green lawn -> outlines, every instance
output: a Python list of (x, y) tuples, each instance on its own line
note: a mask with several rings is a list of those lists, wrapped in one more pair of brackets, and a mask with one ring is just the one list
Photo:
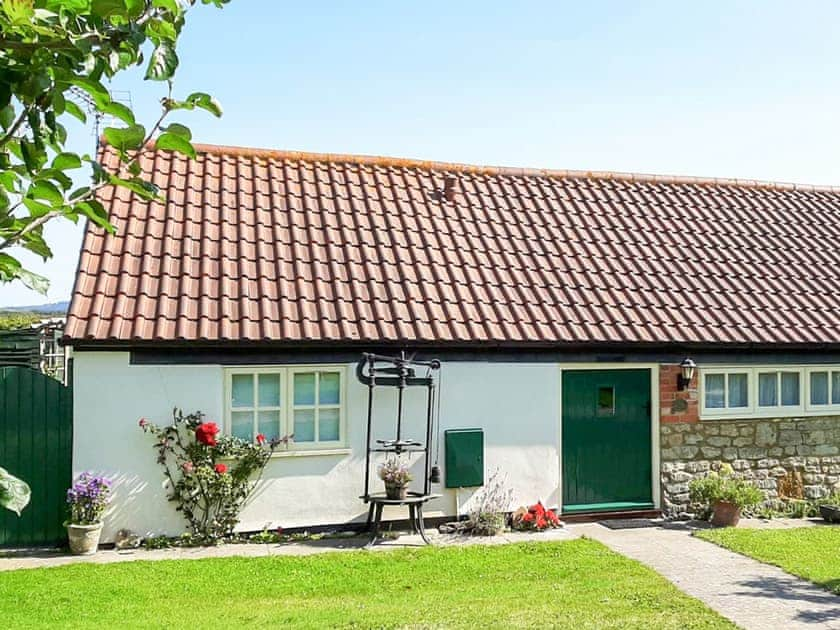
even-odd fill
[(106, 565), (78, 564), (61, 567), (0, 573), (0, 618), (3, 627), (143, 628), (326, 627), (419, 627), (456, 628), (497, 627), (651, 628), (732, 628), (731, 624), (698, 601), (684, 595), (659, 575), (589, 539), (566, 542), (369, 552), (344, 552), (305, 557), (275, 557), (133, 562)]
[(799, 528), (766, 530), (729, 528), (702, 531), (695, 534), (702, 539), (713, 542), (734, 551), (777, 566), (789, 573), (799, 576), (840, 594), (840, 527), (832, 526), (816, 526)]

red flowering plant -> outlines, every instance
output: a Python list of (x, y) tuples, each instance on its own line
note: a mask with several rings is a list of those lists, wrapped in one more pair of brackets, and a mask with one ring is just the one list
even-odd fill
[(280, 445), (288, 442), (288, 437), (269, 440), (262, 434), (257, 435), (253, 443), (232, 436), (222, 435), (216, 423), (204, 421), (204, 414), (198, 412), (185, 415), (180, 409), (174, 409), (172, 425), (158, 426), (141, 417), (138, 423), (143, 431), (154, 436), (158, 463), (163, 467), (169, 499), (177, 504), (176, 509), (183, 514), (193, 535), (203, 542), (211, 544), (231, 535), (239, 520), (239, 515), (252, 492), (272, 452)]
[(512, 514), (511, 521), (512, 528), (523, 531), (540, 531), (563, 526), (555, 510), (545, 508), (541, 502), (538, 502), (528, 508), (522, 507)]

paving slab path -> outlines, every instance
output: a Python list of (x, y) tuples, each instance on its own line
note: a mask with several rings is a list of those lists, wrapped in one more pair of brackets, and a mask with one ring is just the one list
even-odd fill
[(813, 584), (784, 572), (778, 568), (735, 553), (691, 535), (692, 527), (682, 524), (665, 524), (656, 527), (611, 529), (597, 523), (569, 526), (572, 531), (599, 541), (619, 553), (641, 562), (657, 571), (686, 593), (699, 599), (724, 616), (747, 630), (840, 628), (840, 597)]

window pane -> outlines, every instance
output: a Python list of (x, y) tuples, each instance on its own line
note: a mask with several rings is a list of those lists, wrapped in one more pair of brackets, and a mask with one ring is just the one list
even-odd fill
[(828, 372), (812, 372), (810, 375), (810, 404), (817, 405), (823, 405), (828, 404), (829, 397), (828, 386)]
[(776, 371), (769, 373), (759, 373), (759, 406), (769, 406), (773, 407), (778, 405), (778, 381)]
[(724, 392), (725, 382), (725, 375), (721, 374), (709, 374), (705, 376), (705, 408), (725, 408)]
[(258, 432), (262, 434), (268, 439), (283, 437), (280, 434), (280, 411), (259, 411), (257, 416), (258, 428)]
[(740, 408), (748, 406), (748, 381), (747, 374), (743, 373), (728, 374), (728, 392), (729, 396), (728, 405), (729, 408)]
[(341, 438), (339, 437), (340, 429), (340, 418), (338, 409), (321, 409), (319, 413), (319, 420), (318, 424), (319, 436), (319, 441), (337, 441)]
[(314, 410), (296, 410), (294, 413), (294, 442), (313, 442), (315, 439), (315, 431)]
[(299, 405), (315, 405), (315, 373), (296, 373), (294, 376), (294, 404)]
[(259, 406), (265, 407), (276, 406), (280, 406), (280, 377), (276, 374), (260, 374), (258, 378), (258, 396)]
[(252, 407), (254, 402), (253, 387), (253, 375), (249, 374), (236, 374), (232, 376), (232, 392), (231, 407)]
[(783, 406), (798, 406), (800, 403), (800, 382), (799, 373), (793, 372), (783, 372), (781, 375), (781, 401)]
[(832, 372), (831, 396), (831, 400), (832, 404), (840, 404), (840, 372)]
[(231, 415), (231, 432), (233, 436), (250, 442), (254, 440), (253, 429), (253, 413), (249, 411), (247, 412), (233, 412)]
[(615, 409), (615, 392), (613, 387), (598, 387), (597, 412), (597, 416), (607, 416), (614, 415)]
[(319, 392), (319, 404), (339, 404), (340, 398), (340, 377), (338, 373), (330, 372), (326, 373), (320, 373), (318, 386)]

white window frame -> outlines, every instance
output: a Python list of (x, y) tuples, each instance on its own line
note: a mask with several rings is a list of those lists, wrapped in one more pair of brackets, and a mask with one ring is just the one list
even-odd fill
[[(806, 369), (806, 379), (805, 388), (806, 394), (805, 403), (807, 411), (822, 414), (840, 414), (840, 403), (832, 403), (833, 392), (832, 387), (833, 380), (832, 376), (832, 372), (836, 372), (840, 373), (840, 365), (827, 365), (823, 366), (811, 366)], [(828, 374), (828, 400), (827, 404), (817, 404), (811, 403), (811, 373), (824, 372)]]
[[(749, 415), (753, 414), (755, 409), (753, 394), (754, 386), (750, 368), (743, 368), (738, 366), (720, 367), (699, 369), (700, 409), (701, 418), (722, 418)], [(725, 406), (721, 408), (706, 409), (705, 405), (706, 395), (706, 382), (705, 377), (708, 375), (724, 375), (724, 400)], [(729, 374), (747, 374), (747, 406), (731, 408), (728, 406), (729, 392)]]
[[(840, 364), (816, 365), (800, 365), (778, 364), (774, 365), (714, 365), (698, 367), (699, 410), (700, 420), (708, 420), (794, 417), (801, 416), (840, 415), (840, 404), (831, 404), (831, 371), (840, 372)], [(732, 373), (746, 373), (748, 385), (748, 406), (739, 408), (706, 408), (706, 386), (705, 377), (709, 374), (730, 374)], [(777, 375), (779, 404), (771, 407), (759, 405), (759, 374), (769, 372), (790, 372), (799, 374), (799, 386), (800, 400), (798, 405), (781, 405), (781, 377)], [(829, 372), (829, 405), (814, 405), (810, 403), (810, 376), (812, 372)], [(725, 400), (728, 399), (728, 376), (725, 385)]]
[(280, 378), (281, 406), (277, 407), (265, 407), (266, 410), (280, 410), (280, 437), (293, 434), (294, 420), (293, 380), (295, 374), (326, 372), (339, 373), (339, 405), (319, 405), (316, 398), (315, 404), (305, 406), (316, 410), (316, 418), (315, 435), (317, 439), (317, 423), (318, 411), (321, 407), (328, 408), (339, 408), (339, 439), (334, 441), (297, 442), (293, 439), (286, 444), (277, 447), (276, 453), (312, 451), (330, 451), (346, 448), (347, 443), (346, 398), (346, 365), (318, 364), (316, 365), (270, 366), (246, 366), (226, 368), (224, 372), (224, 407), (225, 411), (224, 432), (230, 436), (232, 432), (231, 414), (235, 411), (251, 411), (262, 408), (258, 406), (257, 389), (254, 390), (254, 407), (232, 408), (232, 376), (244, 374), (250, 375), (275, 374)]

